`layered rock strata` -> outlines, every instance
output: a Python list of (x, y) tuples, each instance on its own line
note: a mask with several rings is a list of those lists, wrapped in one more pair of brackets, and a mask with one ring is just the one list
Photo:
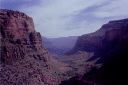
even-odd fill
[(56, 71), (58, 71), (61, 73), (59, 69), (57, 68), (56, 70), (54, 67), (53, 61), (54, 61), (50, 55), (49, 54), (47, 50), (43, 47), (40, 33), (35, 31), (34, 24), (32, 18), (21, 12), (2, 9), (1, 11), (0, 9), (0, 55), (1, 53), (0, 60), (0, 85), (58, 85), (59, 81), (60, 83), (59, 73)]

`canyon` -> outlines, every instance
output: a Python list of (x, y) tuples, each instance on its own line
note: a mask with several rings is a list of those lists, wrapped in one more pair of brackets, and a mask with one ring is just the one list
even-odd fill
[[(21, 12), (4, 9), (1, 9), (0, 12), (0, 85), (127, 85), (127, 78), (126, 80), (127, 68), (128, 44), (128, 19), (117, 20), (111, 21), (103, 25), (100, 29), (95, 32), (87, 34), (77, 37), (70, 37), (62, 39), (52, 39), (46, 40), (41, 34), (35, 30), (33, 19), (27, 15)], [(53, 55), (53, 54), (57, 54), (57, 58)], [(62, 51), (64, 47), (66, 50)], [(59, 46), (57, 47), (58, 42)]]
[(43, 37), (43, 41), (45, 48), (49, 49), (48, 50), (52, 55), (57, 54), (58, 56), (62, 56), (63, 55), (69, 51), (73, 48), (77, 40), (77, 37), (79, 36), (68, 36), (70, 37), (65, 37), (53, 38), (49, 38)]
[(25, 14), (21, 12), (3, 9), (1, 9), (0, 12), (0, 55), (1, 53), (0, 60), (0, 85), (58, 85), (61, 81), (62, 80), (66, 78), (61, 76), (64, 75), (66, 76), (66, 72), (71, 70), (72, 69), (65, 64), (53, 58), (49, 53), (44, 47), (42, 43), (42, 38), (39, 32), (36, 32), (35, 29), (33, 21), (33, 19)]
[(71, 55), (79, 51), (93, 52), (95, 54), (89, 58), (86, 62), (90, 62), (94, 60), (99, 59), (94, 63), (97, 64), (101, 64), (101, 67), (99, 68), (93, 67), (90, 71), (86, 73), (81, 77), (77, 76), (70, 79), (70, 80), (65, 81), (60, 85), (127, 85), (127, 80), (126, 76), (127, 72), (127, 66), (128, 46), (128, 19), (121, 19), (123, 20), (119, 20), (111, 21), (108, 23), (102, 26), (100, 29), (93, 33), (83, 35), (79, 37), (77, 41), (75, 47), (67, 54)]

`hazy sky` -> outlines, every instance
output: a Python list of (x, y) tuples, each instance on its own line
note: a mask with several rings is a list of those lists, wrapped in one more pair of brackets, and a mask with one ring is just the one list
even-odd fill
[(33, 17), (36, 29), (38, 31), (44, 36), (49, 37), (56, 37), (67, 36), (80, 35), (88, 33), (93, 32), (100, 28), (102, 24), (106, 23), (110, 20), (127, 18), (128, 16), (128, 0), (0, 0), (0, 8), (3, 8), (16, 10), (24, 12), (28, 15), (32, 17)]

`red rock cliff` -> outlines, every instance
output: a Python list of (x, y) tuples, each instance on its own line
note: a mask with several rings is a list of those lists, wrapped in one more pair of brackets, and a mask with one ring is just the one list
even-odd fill
[(54, 72), (56, 72), (56, 70), (54, 70), (51, 56), (48, 54), (47, 50), (43, 47), (40, 33), (39, 33), (35, 31), (33, 22), (32, 18), (28, 16), (23, 13), (15, 11), (7, 10), (0, 10), (0, 54), (1, 52), (0, 61), (0, 85), (58, 85), (59, 81), (59, 80), (55, 74), (53, 75)]

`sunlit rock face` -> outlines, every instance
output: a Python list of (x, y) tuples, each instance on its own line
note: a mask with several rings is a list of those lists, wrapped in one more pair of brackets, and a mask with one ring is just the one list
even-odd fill
[(0, 10), (0, 21), (1, 25), (2, 29), (1, 27), (2, 30), (0, 31), (4, 31), (2, 33), (3, 35), (1, 36), (6, 37), (10, 37), (8, 36), (15, 38), (13, 37), (18, 38), (22, 37), (22, 38), (27, 36), (29, 32), (30, 33), (35, 31), (33, 22), (32, 18), (27, 16), (23, 13), (11, 11), (5, 10)]
[[(1, 49), (2, 47), (1, 55), (2, 53), (1, 59), (2, 63), (8, 64), (12, 64), (19, 60), (26, 58), (25, 56), (35, 56), (35, 58), (40, 58), (41, 60), (43, 56), (43, 52), (45, 52), (47, 53), (45, 49), (44, 49), (42, 45), (42, 41), (40, 33), (36, 32), (34, 26), (32, 18), (29, 17), (23, 13), (18, 12), (14, 11), (6, 10), (1, 10), (0, 13), (0, 23), (1, 33), (0, 31), (1, 37), (0, 35), (1, 39)], [(36, 52), (35, 54), (31, 52)]]
[(54, 63), (56, 63), (57, 64), (64, 68), (61, 64), (63, 63), (60, 63), (58, 64), (58, 61), (53, 59), (49, 54), (47, 50), (43, 47), (42, 43), (42, 39), (40, 33), (36, 32), (34, 26), (32, 18), (23, 13), (15, 11), (7, 10), (2, 10), (4, 9), (0, 10), (0, 55), (1, 53), (0, 60), (0, 85), (58, 85), (61, 79), (59, 77), (57, 73), (58, 70), (59, 72), (61, 73), (59, 69), (58, 69), (59, 67), (55, 69), (54, 66), (55, 66)]

